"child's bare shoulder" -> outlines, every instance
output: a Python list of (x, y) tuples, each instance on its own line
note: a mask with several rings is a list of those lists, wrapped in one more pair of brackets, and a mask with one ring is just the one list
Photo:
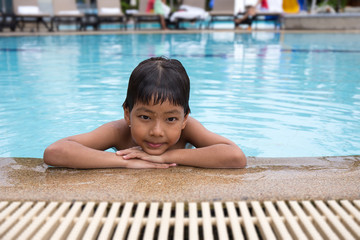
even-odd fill
[(193, 130), (193, 128), (202, 127), (204, 126), (199, 122), (199, 121), (194, 118), (190, 116), (189, 115), (187, 120), (185, 129), (188, 129)]
[(212, 145), (220, 143), (233, 144), (232, 142), (224, 137), (217, 134), (207, 129), (204, 125), (194, 118), (188, 117), (188, 119), (186, 125), (183, 132), (183, 136), (186, 141), (190, 143), (196, 147), (203, 147)]
[(100, 138), (102, 137), (106, 138), (110, 138), (118, 140), (119, 138), (123, 138), (124, 136), (128, 134), (129, 130), (125, 120), (121, 119), (122, 120), (118, 120), (106, 123), (97, 128), (91, 132), (87, 133), (96, 138)]
[(186, 122), (186, 125), (183, 131), (183, 137), (189, 140), (199, 133), (204, 132), (202, 131), (207, 131), (207, 130), (199, 121), (194, 118), (189, 116)]
[(108, 143), (112, 145), (112, 147), (117, 147), (115, 148), (120, 149), (127, 148), (131, 138), (131, 134), (129, 128), (129, 127), (124, 119), (120, 119), (122, 120), (118, 120), (106, 123), (101, 126), (93, 131), (94, 135), (98, 140), (99, 141), (110, 142)]
[(119, 119), (121, 120), (117, 120), (109, 122), (103, 125), (105, 127), (110, 128), (116, 130), (122, 130), (128, 128), (128, 126), (125, 120), (126, 119)]
[(112, 121), (105, 124), (98, 128), (101, 130), (102, 128), (103, 132), (110, 132), (115, 135), (119, 137), (124, 137), (128, 135), (130, 133), (129, 128), (129, 127), (126, 122), (125, 119), (121, 119), (121, 120)]

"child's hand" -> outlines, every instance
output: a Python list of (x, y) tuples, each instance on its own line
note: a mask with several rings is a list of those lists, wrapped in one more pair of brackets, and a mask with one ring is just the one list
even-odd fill
[(140, 160), (144, 161), (148, 163), (159, 164), (164, 164), (170, 166), (168, 167), (175, 166), (177, 165), (174, 163), (171, 164), (165, 163), (161, 155), (157, 156), (158, 155), (151, 155), (145, 152), (140, 148), (142, 147), (136, 146), (138, 147), (133, 147), (128, 149), (122, 150), (116, 152), (116, 155), (120, 156), (125, 160), (137, 161)]
[(156, 156), (150, 155), (143, 151), (141, 147), (138, 146), (127, 149), (121, 150), (116, 152), (116, 155), (121, 156), (122, 156), (124, 160), (131, 160), (138, 159), (142, 160), (147, 161), (158, 163), (164, 163), (164, 162), (161, 157), (162, 156)]
[(126, 168), (137, 168), (141, 169), (150, 168), (167, 168), (172, 167), (177, 165), (175, 164), (157, 163), (155, 163), (147, 161), (134, 159), (130, 159), (130, 161), (126, 161)]

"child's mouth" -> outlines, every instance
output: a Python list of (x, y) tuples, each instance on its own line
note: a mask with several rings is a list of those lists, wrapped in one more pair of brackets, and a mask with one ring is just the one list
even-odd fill
[(159, 148), (164, 144), (162, 143), (155, 143), (147, 142), (147, 145), (151, 148), (155, 148), (153, 149), (157, 148)]

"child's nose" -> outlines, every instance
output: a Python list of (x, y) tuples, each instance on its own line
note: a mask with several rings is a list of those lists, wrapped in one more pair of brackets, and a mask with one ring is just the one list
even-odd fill
[(161, 136), (159, 137), (163, 136), (163, 129), (160, 122), (158, 120), (157, 123), (156, 121), (150, 131), (150, 135), (155, 136)]

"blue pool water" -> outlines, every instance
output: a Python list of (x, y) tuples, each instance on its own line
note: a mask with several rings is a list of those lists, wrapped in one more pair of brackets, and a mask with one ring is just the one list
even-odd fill
[(161, 55), (179, 59), (187, 70), (191, 80), (191, 97), (190, 104), (193, 116), (202, 122), (207, 128), (236, 142), (248, 156), (285, 157), (349, 155), (360, 155), (360, 34), (283, 34), (264, 32), (241, 34), (219, 32), (196, 34), (159, 34), (25, 37), (0, 37), (0, 157), (42, 157), (44, 148), (59, 138), (89, 131), (104, 123), (123, 117), (122, 104), (125, 97), (128, 78), (134, 67), (141, 61), (149, 57)]

